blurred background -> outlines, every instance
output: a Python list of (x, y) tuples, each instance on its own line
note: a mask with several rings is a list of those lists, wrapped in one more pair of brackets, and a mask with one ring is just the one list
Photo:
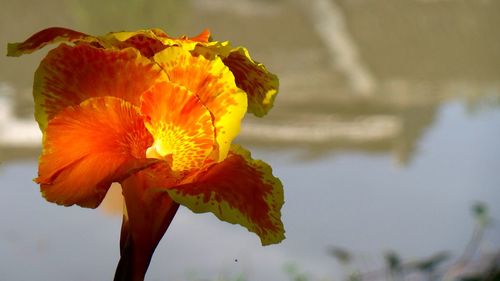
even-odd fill
[[(287, 239), (278, 245), (261, 247), (258, 238), (241, 227), (220, 222), (211, 214), (197, 215), (182, 207), (157, 250), (146, 280), (246, 280), (250, 281), (365, 280), (498, 280), (500, 240), (500, 47), (500, 1), (486, 0), (131, 0), (112, 1), (92, 0), (0, 0), (0, 42), (5, 54), (7, 42), (19, 42), (45, 27), (62, 26), (92, 34), (157, 27), (172, 35), (195, 35), (205, 28), (211, 29), (214, 40), (226, 40), (249, 49), (253, 58), (263, 63), (280, 78), (280, 93), (270, 114), (263, 119), (247, 117), (241, 134), (236, 141), (251, 149), (253, 156), (269, 162), (285, 187), (285, 204), (282, 210)], [(33, 73), (50, 47), (31, 55), (18, 58), (0, 57), (0, 280), (111, 280), (119, 257), (120, 191), (115, 187), (99, 209), (65, 208), (45, 202), (32, 180), (36, 175), (41, 138), (33, 118), (32, 85)]]

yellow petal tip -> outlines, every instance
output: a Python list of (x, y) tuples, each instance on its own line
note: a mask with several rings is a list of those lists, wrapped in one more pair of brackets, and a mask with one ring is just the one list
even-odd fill
[(20, 52), (19, 51), (18, 45), (19, 47), (20, 43), (8, 43), (7, 46), (7, 56), (12, 57), (18, 57), (22, 55), (24, 53)]

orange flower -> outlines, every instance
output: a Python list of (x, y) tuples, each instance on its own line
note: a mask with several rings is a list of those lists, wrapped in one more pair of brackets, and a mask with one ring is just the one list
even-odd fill
[(48, 201), (67, 206), (75, 204), (85, 207), (95, 208), (100, 204), (112, 182), (120, 182), (126, 203), (121, 240), (121, 259), (114, 280), (142, 280), (147, 269), (152, 253), (174, 216), (179, 203), (198, 213), (212, 211), (220, 220), (242, 225), (259, 236), (263, 245), (278, 243), (285, 237), (280, 212), (283, 201), (282, 183), (272, 175), (270, 166), (261, 161), (252, 159), (249, 152), (242, 147), (230, 144), (239, 132), (241, 120), (247, 110), (258, 116), (264, 116), (272, 106), (278, 87), (277, 77), (266, 70), (264, 66), (252, 60), (245, 48), (232, 48), (228, 42), (211, 42), (208, 30), (193, 38), (173, 38), (158, 29), (111, 33), (104, 36), (92, 36), (64, 28), (50, 28), (39, 32), (21, 43), (8, 44), (8, 56), (18, 56), (35, 51), (50, 43), (65, 42), (48, 53), (36, 71), (34, 86), (35, 117), (43, 133), (43, 148), (39, 163), (39, 176), (34, 180), (41, 185), (42, 194)]

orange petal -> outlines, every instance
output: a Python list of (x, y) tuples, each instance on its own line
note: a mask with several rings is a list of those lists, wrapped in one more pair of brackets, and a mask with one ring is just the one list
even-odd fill
[(279, 83), (277, 76), (271, 73), (261, 64), (252, 60), (247, 50), (242, 46), (231, 51), (227, 57), (223, 58), (224, 63), (231, 71), (235, 77), (237, 86), (246, 92), (248, 96), (248, 111), (259, 117), (266, 115), (268, 111), (272, 108), (275, 97), (278, 91)]
[(111, 97), (100, 97), (86, 100), (79, 105), (66, 108), (49, 121), (44, 137), (43, 149), (39, 164), (39, 176), (35, 181), (41, 184), (42, 193), (47, 200), (62, 205), (70, 205), (77, 204), (81, 206), (94, 208), (99, 205), (111, 183), (128, 176), (132, 173), (151, 165), (154, 161), (145, 158), (145, 150), (152, 144), (153, 139), (144, 126), (143, 121), (136, 107), (122, 99)]
[(211, 34), (210, 33), (209, 29), (204, 29), (201, 33), (194, 37), (188, 38), (189, 40), (198, 42), (207, 43), (210, 41)]
[(232, 141), (239, 132), (241, 120), (246, 112), (247, 104), (245, 93), (238, 88), (234, 81), (234, 77), (229, 70), (222, 62), (219, 57), (209, 61), (202, 56), (194, 56), (180, 47), (170, 47), (155, 55), (153, 59), (164, 69), (171, 82), (184, 86), (197, 96), (213, 115), (216, 133), (216, 139), (219, 149), (216, 159), (221, 162), (226, 156)]
[(164, 33), (164, 37), (163, 35), (162, 37), (178, 40), (183, 43), (197, 42), (204, 43), (208, 43), (210, 40), (211, 35), (209, 29), (204, 29), (201, 33), (196, 36), (192, 37), (189, 37), (185, 35), (181, 36), (177, 38), (168, 36), (168, 35)]
[(141, 113), (147, 117), (146, 126), (155, 139), (153, 146), (148, 151), (148, 157), (152, 157), (162, 159), (169, 161), (173, 170), (178, 171), (183, 171), (197, 168), (202, 166), (208, 156), (213, 150), (215, 144), (215, 135), (211, 114), (195, 95), (185, 88), (181, 86), (168, 82), (163, 82), (156, 85), (142, 95)]
[(79, 41), (90, 42), (96, 42), (97, 38), (88, 35), (80, 32), (65, 28), (57, 27), (53, 27), (42, 30), (36, 33), (23, 42), (19, 43), (8, 43), (8, 51), (7, 55), (15, 57), (31, 53), (43, 47), (48, 44), (56, 43), (61, 42), (75, 42)]
[(159, 67), (133, 49), (118, 50), (102, 49), (83, 44), (72, 47), (62, 44), (47, 55), (41, 63), (35, 74), (34, 88), (35, 110), (35, 116), (42, 130), (46, 127), (46, 122), (67, 106), (77, 105), (81, 102), (91, 97), (110, 96), (119, 97), (135, 105), (139, 105), (140, 95), (159, 79), (164, 79), (164, 74)]
[(282, 185), (279, 179), (273, 176), (270, 166), (261, 161), (252, 159), (249, 152), (240, 147), (233, 146), (227, 158), (222, 162), (212, 166), (197, 177), (194, 182), (165, 189), (173, 200), (189, 208), (196, 213), (212, 212), (220, 219), (230, 223), (242, 225), (259, 236), (263, 245), (278, 243), (284, 239), (284, 229), (281, 220), (280, 210), (284, 202)]

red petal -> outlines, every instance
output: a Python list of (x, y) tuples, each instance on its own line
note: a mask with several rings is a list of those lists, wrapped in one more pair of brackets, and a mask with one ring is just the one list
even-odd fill
[(221, 220), (228, 222), (242, 225), (259, 236), (263, 245), (278, 243), (284, 239), (284, 232), (280, 211), (284, 201), (282, 184), (279, 179), (273, 176), (270, 166), (261, 161), (252, 159), (249, 152), (237, 146), (233, 146), (227, 158), (222, 162), (214, 165), (205, 171), (201, 171), (197, 178), (191, 183), (165, 189), (175, 201), (198, 213), (205, 212), (212, 212)]
[(97, 41), (96, 38), (80, 32), (65, 28), (57, 27), (53, 27), (42, 30), (36, 33), (22, 43), (12, 43), (8, 45), (8, 56), (20, 56), (24, 54), (28, 54), (33, 52), (43, 47), (48, 44), (60, 42), (68, 42), (83, 41), (90, 42)]

